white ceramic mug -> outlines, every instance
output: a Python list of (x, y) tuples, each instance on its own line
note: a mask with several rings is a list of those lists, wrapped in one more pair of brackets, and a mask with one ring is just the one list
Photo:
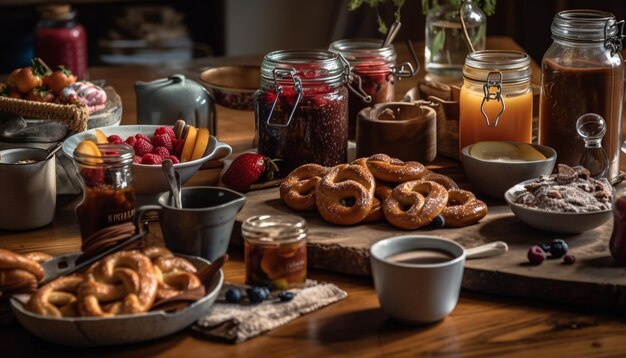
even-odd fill
[[(56, 202), (56, 165), (54, 156), (46, 161), (44, 160), (48, 153), (44, 149), (34, 148), (14, 148), (0, 151), (0, 229), (13, 230), (26, 230), (41, 227), (51, 223), (54, 217)], [(35, 162), (24, 164), (14, 164), (24, 160), (34, 160)]]

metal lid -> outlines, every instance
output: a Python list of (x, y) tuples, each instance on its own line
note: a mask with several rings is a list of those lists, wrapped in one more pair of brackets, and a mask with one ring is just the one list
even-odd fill
[(384, 40), (361, 38), (358, 39), (344, 39), (336, 41), (330, 44), (329, 49), (330, 51), (339, 52), (350, 62), (370, 61), (373, 59), (384, 59), (386, 63), (394, 63), (397, 57), (394, 46), (391, 44), (385, 47), (381, 47)]
[[(349, 73), (349, 69), (337, 53), (324, 50), (281, 50), (271, 52), (265, 55), (261, 67), (261, 79), (269, 81), (280, 80), (291, 81), (292, 76), (288, 70), (295, 70), (294, 75), (297, 75), (303, 83), (310, 82), (344, 82)], [(276, 72), (275, 69), (283, 69), (287, 71)]]
[(568, 10), (557, 13), (553, 19), (551, 27), (552, 35), (553, 39), (559, 39), (582, 42), (603, 42), (607, 38), (617, 35), (618, 31), (616, 24), (615, 16), (611, 13), (602, 11), (590, 10)]
[(463, 72), (464, 77), (471, 80), (485, 82), (490, 72), (498, 72), (502, 73), (502, 83), (516, 83), (529, 81), (531, 77), (530, 55), (524, 53), (513, 51), (490, 50), (472, 52), (467, 55)]

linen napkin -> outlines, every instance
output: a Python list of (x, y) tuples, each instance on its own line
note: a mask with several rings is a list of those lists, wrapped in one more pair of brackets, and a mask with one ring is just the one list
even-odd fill
[(318, 283), (309, 279), (303, 288), (288, 290), (295, 294), (294, 298), (287, 302), (281, 302), (277, 299), (270, 299), (257, 304), (237, 304), (227, 303), (219, 299), (213, 306), (210, 312), (205, 316), (200, 318), (192, 328), (197, 331), (209, 337), (218, 338), (234, 343), (239, 343), (287, 323), (303, 315), (343, 299), (347, 297), (347, 293), (332, 283)]

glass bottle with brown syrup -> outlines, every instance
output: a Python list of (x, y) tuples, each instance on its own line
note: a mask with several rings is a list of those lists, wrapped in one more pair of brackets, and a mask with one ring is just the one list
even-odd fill
[(606, 132), (602, 140), (602, 147), (607, 153), (609, 162), (608, 179), (615, 178), (619, 172), (619, 161), (621, 137), (621, 125), (624, 91), (624, 64), (620, 53), (624, 21), (617, 22), (613, 14), (606, 12), (590, 10), (568, 10), (556, 13), (551, 27), (553, 43), (543, 56), (539, 124), (539, 143), (554, 148), (557, 152), (557, 162), (572, 166), (581, 164), (587, 151), (584, 140), (578, 136), (576, 125), (578, 118), (587, 113), (594, 113), (604, 118), (606, 122)]

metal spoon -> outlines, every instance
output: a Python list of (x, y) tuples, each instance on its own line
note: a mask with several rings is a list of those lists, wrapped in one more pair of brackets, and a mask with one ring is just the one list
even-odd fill
[(173, 167), (173, 162), (169, 159), (165, 159), (162, 163), (162, 168), (165, 176), (169, 184), (171, 193), (170, 194), (175, 207), (178, 208), (182, 208), (180, 200), (180, 191), (176, 178), (176, 173)]
[(381, 47), (382, 48), (389, 46), (393, 41), (397, 35), (399, 31), (401, 26), (400, 22), (396, 20), (390, 27), (386, 35), (386, 37)]
[(178, 208), (181, 208), (181, 210), (183, 206), (182, 203), (181, 192), (182, 184), (180, 174), (179, 172), (175, 172), (176, 190), (176, 194), (175, 199), (178, 204)]
[(63, 141), (59, 141), (54, 145), (47, 149), (47, 155), (44, 159), (43, 161), (46, 161), (53, 157), (58, 151), (58, 150), (62, 148)]
[(508, 246), (505, 242), (501, 241), (494, 242), (482, 245), (472, 248), (466, 250), (466, 259), (470, 259), (483, 258), (501, 255), (508, 251)]

